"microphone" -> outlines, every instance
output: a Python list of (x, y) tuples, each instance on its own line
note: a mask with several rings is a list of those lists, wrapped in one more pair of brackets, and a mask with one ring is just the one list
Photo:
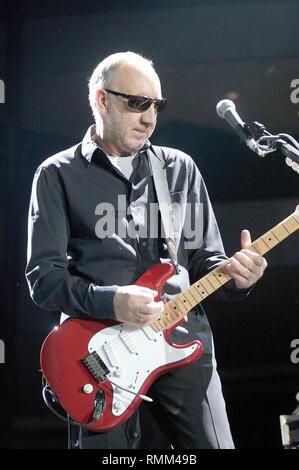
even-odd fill
[(216, 107), (216, 111), (219, 117), (225, 119), (229, 124), (235, 131), (241, 140), (245, 142), (248, 147), (254, 152), (258, 152), (258, 146), (255, 140), (253, 139), (251, 134), (247, 128), (245, 123), (241, 119), (236, 110), (235, 104), (231, 100), (226, 99), (219, 101)]

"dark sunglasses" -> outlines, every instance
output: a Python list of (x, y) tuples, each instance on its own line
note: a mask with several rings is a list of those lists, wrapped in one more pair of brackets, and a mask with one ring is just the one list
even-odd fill
[(153, 99), (149, 97), (145, 96), (130, 95), (106, 89), (105, 91), (112, 94), (116, 96), (120, 96), (126, 99), (129, 107), (137, 111), (142, 112), (148, 110), (151, 105), (154, 104), (155, 109), (157, 113), (161, 112), (165, 109), (167, 100), (165, 98), (159, 99)]

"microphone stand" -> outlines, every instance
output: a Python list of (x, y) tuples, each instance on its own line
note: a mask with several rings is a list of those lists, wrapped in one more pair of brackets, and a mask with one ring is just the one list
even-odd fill
[(256, 143), (254, 150), (259, 156), (264, 157), (269, 153), (279, 150), (286, 158), (285, 160), (286, 164), (299, 174), (299, 143), (291, 136), (287, 134), (282, 133), (277, 135), (271, 135), (266, 129), (264, 125), (257, 122), (252, 122), (254, 123), (245, 124), (245, 127), (252, 136)]

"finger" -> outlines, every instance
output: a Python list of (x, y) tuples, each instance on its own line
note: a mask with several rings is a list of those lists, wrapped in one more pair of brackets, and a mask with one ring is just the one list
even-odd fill
[[(259, 266), (253, 262), (250, 258), (245, 257), (248, 264), (244, 267), (244, 262), (243, 258), (242, 253), (237, 253), (234, 257), (230, 259), (229, 263), (227, 265), (228, 270), (235, 281), (238, 287), (249, 287), (254, 284), (257, 280), (261, 278), (266, 267), (267, 267), (267, 262), (263, 257), (263, 266)], [(239, 258), (242, 262), (241, 264), (237, 258)]]
[(246, 278), (250, 275), (250, 271), (245, 267), (235, 258), (231, 258), (229, 263), (227, 264), (227, 268), (234, 278), (236, 274), (237, 275), (240, 276), (244, 279), (248, 279)]
[(163, 302), (159, 310), (151, 312), (152, 313), (141, 311), (134, 315), (136, 324), (137, 323), (141, 323), (146, 324), (151, 323), (155, 321), (160, 318), (162, 313), (163, 313), (164, 307), (164, 305)]
[(267, 267), (267, 262), (265, 258), (261, 255), (252, 251), (248, 250), (243, 250), (236, 253), (235, 253), (233, 257), (237, 259), (241, 264), (251, 271), (255, 273), (257, 269), (260, 270), (261, 268), (264, 269)]
[(251, 284), (247, 279), (240, 275), (236, 273), (232, 273), (232, 276), (235, 282), (236, 286), (236, 287), (241, 289), (243, 288), (247, 288), (251, 286)]
[(150, 294), (146, 293), (142, 293), (138, 294), (135, 294), (131, 296), (130, 301), (130, 310), (135, 310), (140, 306), (146, 305), (154, 302), (154, 296)]
[(163, 311), (163, 308), (160, 309), (160, 310), (149, 313), (150, 312), (141, 312), (135, 315), (135, 322), (141, 324), (146, 325), (152, 323), (160, 318)]
[(146, 315), (141, 314), (140, 316), (139, 314), (137, 318), (136, 316), (136, 321), (137, 325), (139, 323), (146, 325), (152, 323), (160, 318), (160, 315), (156, 314), (150, 315), (144, 314)]
[(262, 266), (267, 264), (266, 259), (261, 255), (255, 252), (250, 250), (245, 249), (241, 251), (247, 256), (258, 266)]
[(252, 285), (262, 276), (262, 272), (261, 269), (257, 269), (253, 270), (247, 268), (240, 264), (236, 259), (232, 259), (230, 264), (229, 262), (229, 264), (228, 269), (231, 275), (234, 279), (240, 283), (242, 280), (242, 285), (243, 283), (245, 284), (241, 287), (248, 287)]
[(238, 268), (240, 269), (240, 273), (243, 275), (245, 274), (246, 276), (246, 271), (244, 271), (244, 269), (252, 273), (256, 273), (257, 267), (259, 270), (260, 266), (260, 265), (254, 261), (256, 260), (253, 259), (242, 251), (243, 252), (237, 252), (232, 259), (234, 259), (238, 264)]
[(248, 248), (251, 244), (251, 236), (249, 230), (245, 229), (246, 230), (242, 230), (241, 235), (241, 245), (242, 249)]
[(155, 315), (159, 315), (163, 312), (164, 308), (164, 304), (161, 300), (160, 302), (153, 302), (139, 306), (138, 310), (138, 314), (146, 315), (150, 315), (154, 314)]
[(146, 293), (144, 294), (149, 294), (155, 297), (158, 295), (158, 291), (156, 290), (151, 289), (146, 287), (136, 285), (135, 287), (137, 292), (140, 292), (141, 294)]

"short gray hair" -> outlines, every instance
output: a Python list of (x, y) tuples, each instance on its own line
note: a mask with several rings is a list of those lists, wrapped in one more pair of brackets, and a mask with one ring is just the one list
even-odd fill
[(153, 62), (139, 54), (129, 51), (125, 52), (121, 52), (110, 55), (100, 62), (94, 70), (89, 80), (89, 102), (93, 112), (94, 117), (96, 118), (95, 94), (98, 89), (107, 88), (113, 88), (115, 74), (120, 65), (124, 63), (135, 65), (140, 65), (144, 68), (150, 69), (151, 71), (155, 72)]

